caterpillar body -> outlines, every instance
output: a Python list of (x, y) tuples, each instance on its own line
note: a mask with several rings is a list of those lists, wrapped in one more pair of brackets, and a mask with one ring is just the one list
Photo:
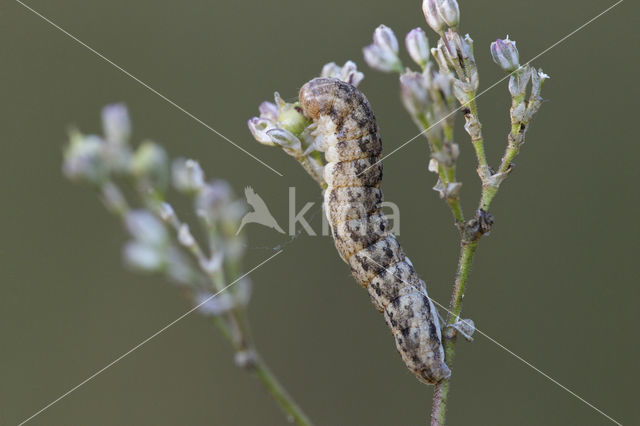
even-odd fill
[(450, 370), (444, 361), (441, 331), (437, 312), (427, 293), (425, 283), (418, 275), (393, 234), (381, 209), (383, 194), (381, 189), (382, 167), (380, 161), (382, 145), (374, 115), (366, 97), (352, 85), (334, 78), (316, 78), (305, 84), (299, 92), (300, 105), (305, 116), (313, 121), (312, 126), (316, 149), (324, 152), (326, 161), (324, 176), (327, 186), (324, 196), (324, 206), (337, 250), (344, 261), (349, 264), (355, 280), (368, 290), (372, 303), (384, 315), (385, 321), (393, 334), (397, 348), (409, 370), (422, 382), (433, 384), (450, 377)]

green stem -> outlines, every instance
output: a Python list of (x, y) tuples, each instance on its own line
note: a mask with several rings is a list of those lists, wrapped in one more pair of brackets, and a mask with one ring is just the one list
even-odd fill
[(257, 355), (255, 364), (253, 369), (256, 376), (262, 383), (279, 405), (286, 415), (298, 425), (301, 426), (311, 425), (312, 424), (310, 420), (283, 387), (261, 358)]
[[(456, 333), (448, 333), (454, 323), (458, 321), (462, 308), (462, 303), (466, 286), (467, 280), (475, 252), (478, 245), (478, 241), (462, 243), (458, 268), (452, 298), (450, 303), (448, 319), (443, 333), (445, 357), (445, 361), (450, 368), (452, 368), (455, 354)], [(433, 405), (431, 423), (432, 426), (443, 426), (445, 423), (447, 402), (451, 379), (440, 381), (436, 386), (433, 401)]]
[[(438, 163), (438, 175), (442, 183), (446, 188), (448, 184), (456, 181), (456, 169), (455, 164), (450, 166)], [(464, 216), (459, 197), (460, 196), (446, 196), (445, 200), (458, 224), (464, 223)], [(444, 145), (442, 140), (438, 135), (425, 133), (431, 153), (436, 153), (442, 150)], [(453, 130), (451, 126), (443, 124), (444, 142), (450, 144), (453, 136)], [(430, 123), (425, 115), (420, 115), (416, 117), (418, 125), (425, 131), (430, 129)]]
[(484, 147), (484, 142), (481, 131), (481, 125), (478, 116), (478, 111), (476, 101), (476, 94), (474, 91), (469, 97), (468, 107), (472, 116), (474, 117), (478, 127), (477, 135), (472, 135), (472, 144), (474, 147), (478, 163), (481, 178), (484, 179), (488, 174), (489, 168)]

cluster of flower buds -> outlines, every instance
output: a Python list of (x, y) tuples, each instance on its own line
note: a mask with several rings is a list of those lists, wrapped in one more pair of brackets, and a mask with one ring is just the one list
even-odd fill
[(329, 78), (336, 78), (357, 87), (364, 78), (364, 74), (357, 70), (357, 66), (354, 62), (349, 60), (342, 67), (333, 62), (328, 63), (323, 66), (320, 77)]
[[(207, 182), (199, 164), (195, 160), (176, 159), (170, 167), (166, 151), (159, 145), (146, 140), (135, 149), (130, 145), (131, 125), (126, 107), (121, 104), (107, 105), (102, 112), (104, 136), (84, 135), (77, 131), (71, 132), (69, 144), (64, 151), (63, 173), (72, 180), (86, 182), (99, 189), (106, 207), (121, 217), (131, 238), (123, 247), (123, 259), (128, 266), (139, 271), (162, 273), (175, 282), (189, 288), (192, 296), (196, 302), (227, 284), (219, 280), (229, 268), (237, 274), (245, 249), (243, 235), (236, 235), (242, 217), (246, 211), (245, 202), (237, 199), (228, 183), (218, 180)], [(187, 224), (179, 220), (172, 206), (164, 200), (170, 181), (175, 189), (193, 199), (195, 212), (201, 223), (208, 242), (207, 251), (203, 250), (192, 234)], [(203, 308), (204, 313), (226, 312), (233, 301), (234, 305), (248, 303), (249, 281), (245, 279), (243, 285), (234, 285), (226, 296), (213, 298)], [(138, 194), (140, 207), (130, 207), (124, 192)], [(116, 182), (131, 182), (134, 186), (133, 191), (122, 191)]]
[(442, 35), (447, 28), (451, 28), (455, 29), (458, 25), (460, 21), (460, 13), (458, 4), (456, 0), (423, 0), (422, 7), (427, 24), (437, 33)]
[(71, 131), (69, 144), (64, 151), (63, 173), (71, 180), (86, 182), (100, 187), (108, 179), (111, 174), (127, 173), (132, 153), (128, 143), (131, 130), (131, 126), (126, 107), (122, 104), (113, 104), (104, 108), (102, 112), (102, 119), (104, 131), (104, 137), (96, 135), (84, 135), (75, 129)]
[[(541, 100), (541, 95), (540, 95), (542, 84), (550, 77), (541, 70), (537, 70), (528, 64), (521, 66), (519, 60), (519, 53), (516, 46), (516, 42), (512, 40), (511, 41), (508, 36), (504, 39), (498, 39), (492, 43), (490, 49), (492, 57), (495, 63), (505, 71), (510, 73), (508, 88), (512, 98), (511, 117), (513, 126), (522, 124), (526, 126), (540, 106)], [(525, 100), (530, 82), (531, 88), (529, 100)]]
[[(275, 96), (275, 102), (264, 102), (259, 106), (260, 116), (248, 119), (248, 126), (254, 138), (261, 144), (271, 146), (278, 146), (289, 155), (295, 158), (312, 177), (321, 185), (325, 185), (323, 174), (323, 163), (322, 156), (318, 155), (313, 124), (303, 114), (298, 102), (286, 103), (276, 91)], [(348, 60), (342, 67), (333, 62), (325, 64), (322, 69), (320, 76), (340, 79), (357, 87), (364, 78), (363, 73), (359, 72), (355, 63)]]

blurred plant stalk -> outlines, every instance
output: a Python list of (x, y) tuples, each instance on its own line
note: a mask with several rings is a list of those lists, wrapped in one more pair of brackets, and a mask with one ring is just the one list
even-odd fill
[[(66, 176), (72, 180), (89, 184), (98, 191), (107, 210), (119, 217), (131, 237), (123, 248), (123, 261), (134, 270), (150, 273), (160, 273), (173, 282), (199, 307), (199, 312), (210, 317), (235, 350), (235, 364), (255, 375), (268, 391), (290, 420), (299, 425), (311, 425), (310, 421), (280, 383), (257, 352), (251, 334), (247, 311), (251, 288), (251, 282), (241, 274), (245, 245), (243, 235), (235, 235), (246, 209), (243, 201), (236, 198), (227, 182), (220, 180), (206, 182), (202, 169), (196, 161), (178, 158), (170, 166), (167, 154), (162, 147), (152, 142), (144, 142), (135, 150), (130, 146), (131, 125), (126, 106), (119, 104), (105, 106), (102, 116), (104, 136), (84, 135), (75, 130), (71, 132), (70, 141), (65, 151), (63, 169)], [(207, 243), (205, 249), (190, 231), (189, 224), (181, 220), (166, 198), (170, 183), (178, 192), (192, 200), (202, 237)], [(138, 207), (132, 208), (125, 194), (134, 199)]]

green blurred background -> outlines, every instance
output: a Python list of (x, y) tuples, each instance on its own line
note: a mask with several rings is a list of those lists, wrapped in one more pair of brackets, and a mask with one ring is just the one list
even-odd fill
[[(239, 194), (249, 184), (266, 200), (281, 224), (286, 223), (288, 186), (296, 186), (299, 206), (321, 198), (317, 187), (296, 163), (279, 151), (256, 144), (245, 124), (275, 89), (288, 99), (327, 62), (354, 59), (367, 76), (361, 86), (374, 105), (387, 152), (418, 133), (400, 104), (397, 77), (373, 72), (362, 62), (361, 51), (376, 26), (384, 22), (401, 37), (412, 28), (425, 25), (418, 1), (135, 1), (29, 0), (28, 4), (286, 175), (277, 176), (17, 3), (9, 0), (0, 4), (0, 70), (2, 138), (0, 156), (0, 425), (15, 425), (190, 308), (175, 288), (154, 277), (137, 275), (122, 268), (119, 249), (127, 236), (89, 189), (67, 182), (61, 172), (61, 154), (69, 124), (91, 133), (100, 131), (99, 112), (104, 103), (124, 101), (132, 113), (135, 141), (149, 138), (163, 144), (171, 154), (199, 158), (208, 176), (228, 179)], [(491, 208), (496, 220), (492, 234), (481, 243), (468, 289), (464, 313), (488, 334), (624, 424), (638, 424), (638, 284), (636, 264), (639, 246), (638, 145), (638, 4), (628, 0), (536, 61), (552, 77), (543, 90), (547, 101), (535, 119), (516, 167)], [(424, 425), (430, 409), (432, 388), (418, 383), (402, 364), (381, 316), (371, 307), (366, 293), (354, 283), (329, 238), (301, 236), (251, 277), (256, 285), (250, 311), (259, 350), (317, 424)], [(34, 419), (33, 425), (201, 425), (284, 425), (284, 418), (258, 383), (234, 365), (229, 347), (206, 317), (191, 315)], [(474, 343), (459, 342), (448, 417), (450, 425), (605, 425), (608, 420), (480, 335)], [(427, 146), (420, 138), (385, 161), (385, 196), (401, 206), (401, 241), (437, 301), (448, 301), (457, 257), (457, 241), (448, 210), (431, 189), (435, 177), (427, 171)], [(462, 31), (472, 34), (483, 89), (503, 75), (490, 59), (489, 42), (507, 34), (517, 40), (522, 59), (532, 57), (609, 6), (613, 1), (461, 1)], [(479, 99), (489, 157), (495, 165), (506, 143), (509, 97), (504, 83)], [(460, 172), (467, 215), (480, 192), (473, 155), (459, 118), (457, 137), (462, 149)], [(250, 224), (247, 270), (274, 252), (263, 248), (283, 243), (282, 235)]]

